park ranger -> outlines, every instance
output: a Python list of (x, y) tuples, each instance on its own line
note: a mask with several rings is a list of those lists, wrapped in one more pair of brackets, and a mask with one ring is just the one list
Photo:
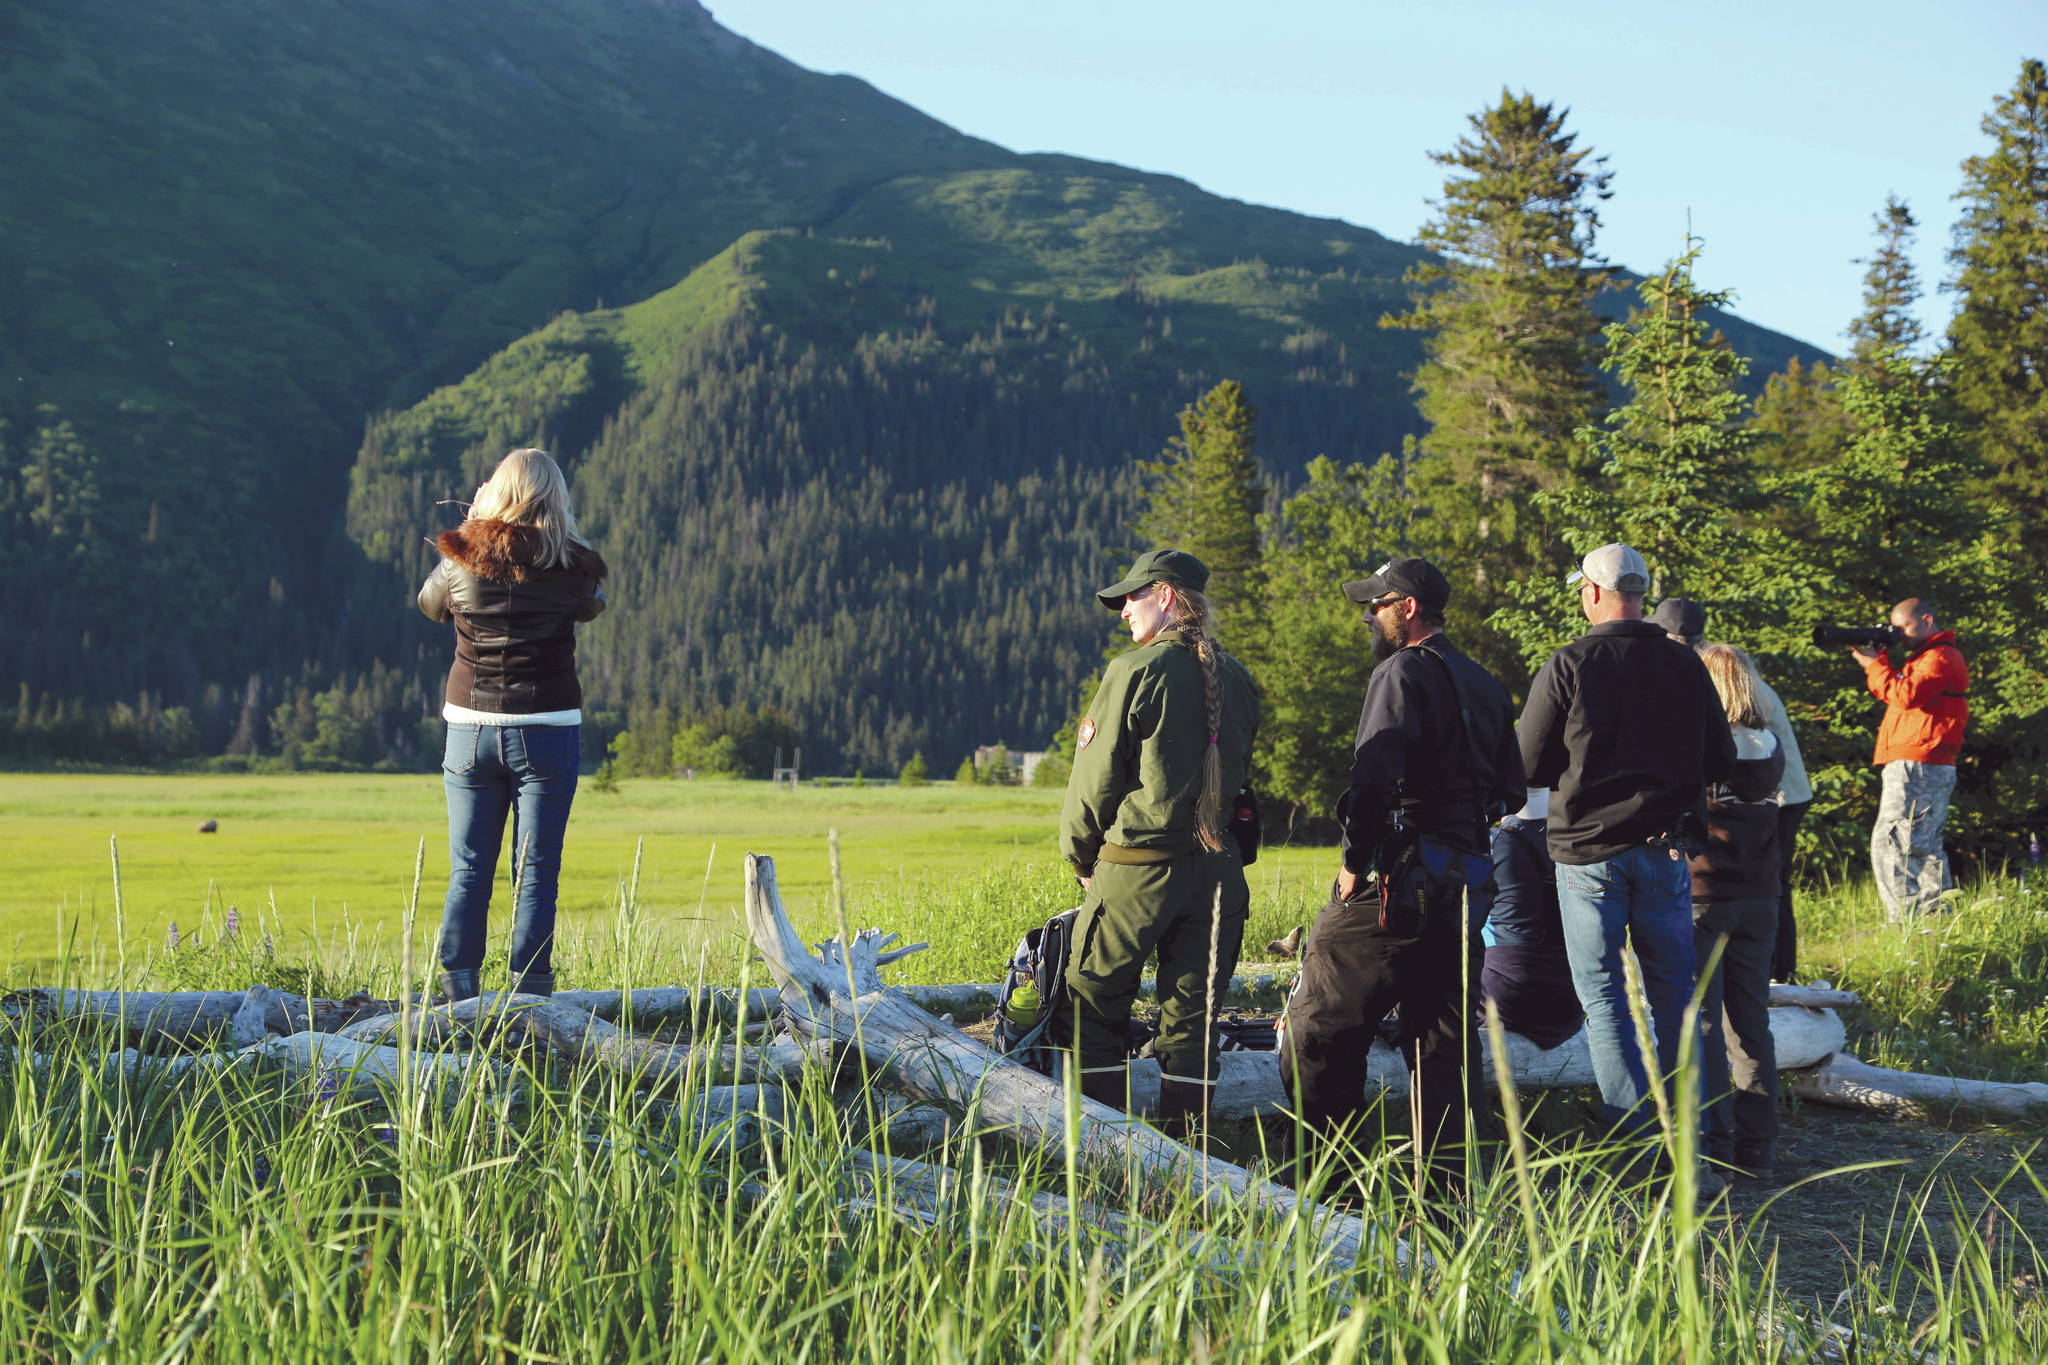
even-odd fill
[(1127, 622), (1137, 647), (1112, 661), (1080, 727), (1061, 821), (1060, 846), (1086, 891), (1065, 973), (1069, 1004), (1050, 1022), (1051, 1035), (1064, 1043), (1078, 1036), (1081, 1089), (1090, 1098), (1127, 1108), (1126, 1051), (1129, 1019), (1144, 967), (1156, 949), (1161, 1020), (1155, 1050), (1162, 1066), (1161, 1120), (1183, 1130), (1206, 1114), (1217, 1067), (1210, 999), (1220, 1003), (1237, 960), (1250, 900), (1239, 853), (1226, 825), (1233, 798), (1244, 784), (1260, 712), (1259, 692), (1245, 668), (1217, 645), (1206, 599), (1208, 569), (1191, 554), (1165, 548), (1142, 555), (1124, 578), (1096, 595)]

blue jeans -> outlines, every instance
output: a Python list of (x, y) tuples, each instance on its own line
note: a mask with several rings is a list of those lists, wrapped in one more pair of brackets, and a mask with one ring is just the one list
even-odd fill
[(451, 872), (442, 928), (441, 963), (449, 971), (479, 969), (486, 947), (488, 912), (507, 816), (513, 816), (513, 868), (516, 879), (510, 957), (512, 973), (549, 973), (562, 848), (580, 763), (580, 726), (504, 726), (448, 723), (443, 772), (450, 827)]
[[(1561, 918), (1574, 985), (1586, 1014), (1585, 1027), (1607, 1124), (1640, 1134), (1655, 1126), (1654, 1106), (1645, 1103), (1648, 1092), (1643, 1050), (1629, 1009), (1622, 959), (1624, 945), (1632, 947), (1640, 967), (1653, 1028), (1659, 1069), (1667, 1077), (1677, 1071), (1684, 1016), (1694, 990), (1696, 965), (1688, 864), (1664, 848), (1642, 847), (1600, 863), (1556, 866)], [(1693, 1057), (1701, 1058), (1699, 1031), (1695, 1022)]]

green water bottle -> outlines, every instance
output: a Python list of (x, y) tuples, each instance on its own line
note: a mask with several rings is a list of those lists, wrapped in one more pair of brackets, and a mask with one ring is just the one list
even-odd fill
[(1034, 981), (1026, 981), (1012, 992), (1006, 1011), (1010, 1023), (1019, 1028), (1028, 1029), (1037, 1022), (1042, 1003), (1041, 992)]

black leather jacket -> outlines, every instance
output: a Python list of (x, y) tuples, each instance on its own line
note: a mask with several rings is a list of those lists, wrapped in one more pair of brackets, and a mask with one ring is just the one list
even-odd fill
[(574, 624), (595, 618), (607, 605), (602, 583), (608, 571), (600, 555), (586, 547), (575, 547), (569, 565), (551, 569), (537, 568), (539, 537), (531, 528), (473, 519), (437, 538), (442, 559), (427, 577), (418, 595), (419, 608), (429, 619), (456, 625), (456, 656), (446, 684), (446, 702), (469, 710), (515, 715), (580, 708), (581, 693), (575, 665)]

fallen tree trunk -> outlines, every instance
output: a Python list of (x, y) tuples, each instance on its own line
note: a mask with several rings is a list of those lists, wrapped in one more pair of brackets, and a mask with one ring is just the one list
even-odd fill
[[(1194, 1257), (1206, 1271), (1232, 1283), (1256, 1271), (1264, 1257), (1290, 1255), (1289, 1240), (1283, 1236), (1252, 1244), (1215, 1233), (1171, 1231), (1152, 1221), (1085, 1201), (1071, 1206), (1066, 1196), (1031, 1190), (998, 1176), (984, 1174), (972, 1182), (956, 1169), (858, 1149), (847, 1158), (858, 1189), (884, 1208), (909, 1211), (931, 1224), (964, 1211), (966, 1200), (978, 1195), (984, 1207), (990, 1202), (1019, 1204), (1054, 1239), (1064, 1238), (1074, 1224), (1094, 1236), (1109, 1262), (1118, 1265), (1149, 1244)], [(1354, 1261), (1335, 1249), (1320, 1259), (1319, 1270), (1347, 1272)]]
[[(900, 986), (902, 993), (935, 1014), (950, 1014), (956, 1024), (973, 1022), (995, 1013), (1001, 989), (1000, 984), (963, 983), (950, 985)], [(1273, 972), (1235, 975), (1218, 1003), (1219, 1008), (1280, 1011), (1292, 983), (1290, 978)], [(1853, 992), (1807, 986), (1795, 986), (1773, 983), (1770, 987), (1771, 1006), (1802, 1006), (1816, 1008), (1842, 1008), (1860, 1005), (1860, 998)], [(1148, 977), (1141, 981), (1139, 999), (1153, 999), (1156, 992), (1156, 979)]]
[[(1220, 1074), (1211, 1113), (1221, 1119), (1244, 1119), (1266, 1114), (1282, 1115), (1294, 1112), (1282, 1087), (1278, 1052), (1226, 1052), (1219, 1057)], [(1546, 1051), (1518, 1034), (1506, 1034), (1510, 1063), (1518, 1089), (1589, 1088), (1596, 1084), (1589, 1046), (1583, 1031), (1557, 1047)], [(1845, 1042), (1845, 1028), (1834, 1012), (1795, 1008), (1773, 1008), (1770, 1017), (1781, 1070), (1812, 1066), (1836, 1051)], [(1406, 1096), (1410, 1076), (1399, 1055), (1377, 1039), (1370, 1052), (1366, 1095)], [(1155, 1110), (1159, 1087), (1159, 1063), (1140, 1058), (1130, 1063), (1130, 1086), (1134, 1107), (1145, 1114)], [(1480, 1040), (1490, 1065), (1492, 1040), (1482, 1031)]]
[(1819, 985), (1805, 986), (1771, 983), (1769, 987), (1769, 1005), (1774, 1006), (1802, 1006), (1812, 1008), (1843, 1008), (1861, 1005), (1860, 996), (1852, 992)]
[[(138, 992), (31, 989), (0, 996), (0, 1018), (35, 1031), (63, 1022), (119, 1030), (129, 1046), (196, 1047), (214, 1045), (228, 1038), (231, 1026), (250, 998), (247, 991)], [(343, 1000), (307, 999), (287, 991), (267, 989), (261, 1026), (267, 1033), (332, 1032), (360, 1018), (395, 1011), (397, 1002), (358, 996)]]
[[(880, 968), (916, 949), (887, 950), (895, 938), (872, 930), (820, 945), (820, 957), (809, 954), (786, 916), (776, 891), (772, 859), (750, 854), (746, 860), (746, 907), (750, 932), (781, 989), (783, 1017), (797, 1034), (850, 1047), (889, 1085), (959, 1115), (964, 1131), (993, 1131), (1054, 1156), (1067, 1150), (1066, 1095), (1054, 1082), (985, 1048), (881, 982)], [(1215, 1209), (1253, 1205), (1279, 1215), (1297, 1213), (1312, 1220), (1317, 1241), (1330, 1253), (1356, 1260), (1384, 1246), (1396, 1265), (1407, 1265), (1407, 1244), (1348, 1215), (1326, 1210), (1241, 1168), (1193, 1151), (1132, 1116), (1080, 1097), (1075, 1156), (1089, 1167), (1117, 1178), (1133, 1167), (1151, 1178), (1188, 1180), (1196, 1197)]]
[(459, 1032), (476, 1037), (537, 1038), (557, 1055), (574, 1064), (596, 1065), (649, 1081), (674, 1080), (695, 1069), (730, 1083), (748, 1084), (792, 1078), (818, 1057), (814, 1050), (798, 1044), (703, 1046), (658, 1041), (632, 1035), (558, 998), (492, 992), (461, 1001), (367, 1021), (349, 1030), (355, 1043), (377, 1043), (396, 1036), (403, 1018), (409, 1021), (415, 1037), (430, 1046)]
[(743, 1000), (738, 988), (712, 987), (698, 988), (670, 986), (624, 991), (583, 990), (557, 991), (551, 998), (556, 1002), (578, 1008), (603, 1021), (640, 1030), (649, 1030), (676, 1023), (700, 1030), (714, 1023), (732, 1027), (773, 1016), (778, 996), (773, 986), (748, 989)]
[(2048, 1113), (2048, 1084), (1988, 1082), (1893, 1070), (1867, 1064), (1850, 1055), (1838, 1053), (1819, 1066), (1795, 1074), (1791, 1087), (1800, 1097), (1814, 1102), (1902, 1117), (1946, 1119), (1962, 1114), (1998, 1119), (2024, 1119)]
[[(236, 1062), (335, 1079), (339, 1095), (351, 1098), (375, 1098), (398, 1086), (402, 1077), (398, 1048), (365, 1044), (332, 1034), (306, 1031), (284, 1037), (271, 1037), (237, 1053)], [(451, 1092), (474, 1074), (497, 1075), (501, 1065), (489, 1058), (466, 1053), (442, 1053), (414, 1050), (409, 1060), (414, 1084), (447, 1086)]]

